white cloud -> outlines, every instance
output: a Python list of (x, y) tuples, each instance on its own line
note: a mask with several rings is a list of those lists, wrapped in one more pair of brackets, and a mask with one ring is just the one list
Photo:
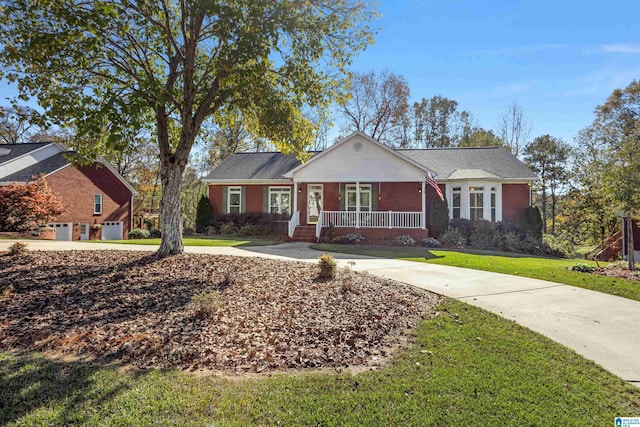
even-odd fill
[(634, 44), (629, 44), (619, 43), (621, 44), (616, 44), (604, 45), (603, 48), (606, 52), (612, 53), (633, 54), (640, 54), (640, 45)]

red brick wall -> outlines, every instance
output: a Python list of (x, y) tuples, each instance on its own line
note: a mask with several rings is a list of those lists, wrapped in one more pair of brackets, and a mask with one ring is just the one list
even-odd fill
[(527, 184), (502, 184), (502, 220), (517, 223), (522, 221), (524, 213), (524, 209), (529, 206), (530, 196), (530, 186)]
[[(390, 183), (385, 182), (380, 184), (379, 190), (378, 211), (422, 211), (422, 194), (419, 190), (421, 189), (421, 183), (416, 182)], [(371, 185), (378, 185), (377, 182)]]
[[(73, 240), (80, 240), (80, 228), (78, 223), (85, 222), (91, 225), (101, 223), (105, 221), (123, 221), (123, 237), (126, 238), (130, 230), (131, 218), (131, 201), (132, 193), (108, 168), (94, 165), (77, 167), (69, 166), (47, 177), (46, 180), (51, 189), (58, 194), (66, 208), (67, 212), (53, 222), (73, 222)], [(94, 214), (94, 198), (95, 194), (102, 194), (102, 214)], [(100, 233), (90, 229), (90, 238), (100, 238)]]
[[(223, 188), (230, 186), (239, 186), (244, 187), (246, 192), (245, 197), (246, 204), (245, 207), (245, 212), (256, 213), (264, 212), (263, 195), (264, 197), (264, 189), (273, 186), (287, 186), (285, 185), (240, 185), (228, 184), (224, 185), (210, 184), (208, 188), (208, 196), (213, 209), (214, 215), (221, 215), (226, 213), (222, 204), (223, 196)], [(291, 196), (293, 200), (293, 186)]]
[(222, 192), (223, 186), (219, 185), (209, 185), (208, 189), (209, 193), (208, 197), (212, 206), (214, 215), (219, 215), (223, 214), (222, 207)]

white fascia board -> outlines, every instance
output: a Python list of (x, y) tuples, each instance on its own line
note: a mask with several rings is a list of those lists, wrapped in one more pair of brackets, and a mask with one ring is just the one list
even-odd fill
[(220, 185), (293, 185), (293, 181), (290, 179), (271, 180), (267, 180), (235, 179), (201, 179), (205, 184)]
[(72, 165), (70, 164), (72, 163), (67, 163), (67, 164), (43, 176), (45, 177), (45, 178), (54, 174)]
[[(285, 177), (292, 178), (294, 173), (326, 155), (355, 137), (360, 136), (369, 142), (374, 144), (412, 165), (422, 170), (426, 173), (431, 170), (423, 165), (388, 147), (371, 137), (359, 131), (356, 131), (339, 141), (333, 144), (332, 146), (318, 154), (313, 156), (309, 161), (300, 165), (284, 174)], [(434, 175), (435, 177), (435, 172), (431, 171)]]

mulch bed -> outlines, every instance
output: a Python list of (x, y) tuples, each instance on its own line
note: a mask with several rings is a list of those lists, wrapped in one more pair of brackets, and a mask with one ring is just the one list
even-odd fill
[(152, 254), (130, 251), (69, 251), (49, 252), (31, 251), (24, 255), (0, 255), (0, 350), (60, 352), (103, 360), (115, 360), (141, 367), (172, 367), (259, 372), (265, 370), (313, 367), (334, 367), (372, 363), (385, 355), (388, 348), (406, 342), (406, 329), (415, 327), (420, 319), (433, 313), (441, 298), (414, 288), (361, 273), (340, 270), (334, 280), (318, 280), (316, 266), (302, 263), (249, 258), (188, 254), (161, 259)]
[(626, 279), (640, 281), (640, 266), (636, 265), (637, 271), (632, 271), (627, 268), (616, 266), (609, 266), (598, 269), (594, 271), (594, 274), (602, 275), (606, 276)]

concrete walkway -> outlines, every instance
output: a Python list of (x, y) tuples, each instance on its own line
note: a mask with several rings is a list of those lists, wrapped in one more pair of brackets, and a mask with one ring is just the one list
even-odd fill
[[(640, 387), (640, 302), (584, 289), (545, 281), (475, 270), (406, 261), (383, 259), (335, 253), (338, 265), (342, 267), (350, 265), (353, 269), (395, 280), (460, 300), (498, 314), (540, 333), (590, 359), (629, 382)], [(275, 246), (251, 247), (186, 247), (186, 252), (246, 256), (254, 256), (310, 262), (317, 262), (318, 252), (310, 249), (308, 244), (296, 243), (287, 243)], [(86, 250), (97, 249), (126, 250), (156, 250), (148, 246), (71, 242), (28, 241), (29, 249), (52, 250)], [(0, 250), (6, 250), (13, 241), (0, 240)]]

